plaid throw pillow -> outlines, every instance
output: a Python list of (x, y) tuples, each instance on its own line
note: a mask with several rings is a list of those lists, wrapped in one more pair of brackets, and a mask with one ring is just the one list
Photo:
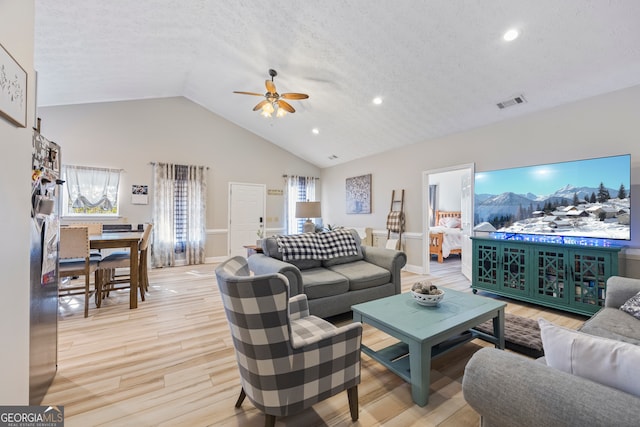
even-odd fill
[(282, 253), (282, 257), (283, 261), (297, 260), (325, 260), (342, 256), (357, 255), (357, 245), (353, 236), (349, 230), (334, 230), (326, 233), (308, 233), (293, 235), (280, 235), (276, 236), (276, 241), (278, 245), (278, 251)]

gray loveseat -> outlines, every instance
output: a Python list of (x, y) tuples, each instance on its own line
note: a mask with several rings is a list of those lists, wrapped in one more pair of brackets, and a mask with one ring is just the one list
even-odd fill
[(401, 269), (406, 265), (406, 253), (399, 251), (362, 245), (360, 238), (355, 230), (350, 230), (356, 243), (357, 255), (342, 256), (324, 260), (313, 259), (284, 261), (275, 237), (269, 237), (262, 240), (263, 254), (254, 254), (248, 258), (249, 267), (254, 274), (282, 273), (289, 279), (290, 296), (303, 293), (307, 296), (310, 313), (323, 318), (343, 313), (349, 312), (352, 305), (401, 293)]
[[(640, 398), (595, 382), (548, 367), (543, 358), (535, 360), (493, 348), (484, 348), (475, 353), (466, 366), (463, 381), (463, 391), (465, 399), (482, 417), (482, 426), (586, 426), (638, 426), (640, 422)], [(615, 276), (608, 279), (605, 306), (579, 329), (586, 333), (640, 345), (640, 320), (618, 309), (623, 303), (640, 291), (640, 280)]]

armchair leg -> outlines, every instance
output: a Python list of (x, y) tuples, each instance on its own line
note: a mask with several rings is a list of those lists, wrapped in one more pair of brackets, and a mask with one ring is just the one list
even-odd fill
[(239, 396), (236, 402), (235, 407), (238, 408), (240, 407), (246, 396), (246, 395), (243, 388), (241, 388), (241, 391)]
[(265, 414), (265, 427), (274, 427), (276, 418), (274, 415)]
[(348, 398), (351, 417), (353, 421), (357, 421), (359, 417), (358, 392), (357, 386), (353, 386), (352, 388), (347, 389)]

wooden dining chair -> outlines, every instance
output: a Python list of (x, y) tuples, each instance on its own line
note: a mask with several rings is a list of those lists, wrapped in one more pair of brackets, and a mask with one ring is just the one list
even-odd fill
[[(119, 251), (110, 254), (103, 258), (99, 265), (98, 271), (96, 275), (96, 293), (95, 298), (96, 306), (100, 307), (103, 299), (108, 296), (111, 291), (130, 288), (131, 284), (130, 274), (117, 274), (116, 269), (121, 269), (130, 268), (130, 252), (126, 251)], [(139, 247), (138, 254), (138, 284), (134, 284), (139, 290), (142, 301), (145, 301), (145, 294), (148, 289), (148, 275), (147, 262), (150, 237), (153, 225), (150, 223), (146, 223)]]
[(103, 230), (103, 224), (101, 223), (96, 223), (92, 222), (90, 223), (73, 223), (68, 225), (68, 227), (86, 227), (88, 230), (89, 235), (98, 235), (102, 234)]
[(88, 312), (90, 293), (90, 275), (95, 272), (98, 266), (98, 260), (92, 260), (90, 257), (90, 251), (89, 232), (87, 227), (60, 227), (59, 252), (59, 274), (61, 278), (66, 277), (74, 277), (84, 276), (84, 285), (78, 285), (60, 286), (58, 296), (84, 295), (84, 317), (88, 317)]
[[(88, 230), (89, 236), (100, 235), (103, 233), (103, 224), (95, 222), (88, 222), (86, 223), (73, 223), (66, 226), (67, 227), (86, 227)], [(93, 260), (101, 260), (102, 255), (100, 250), (94, 250), (90, 252), (90, 258)]]

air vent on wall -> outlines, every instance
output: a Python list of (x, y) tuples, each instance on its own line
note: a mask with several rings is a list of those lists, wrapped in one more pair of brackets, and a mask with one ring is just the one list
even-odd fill
[(497, 103), (498, 108), (502, 109), (527, 102), (523, 95), (520, 95), (513, 98)]

